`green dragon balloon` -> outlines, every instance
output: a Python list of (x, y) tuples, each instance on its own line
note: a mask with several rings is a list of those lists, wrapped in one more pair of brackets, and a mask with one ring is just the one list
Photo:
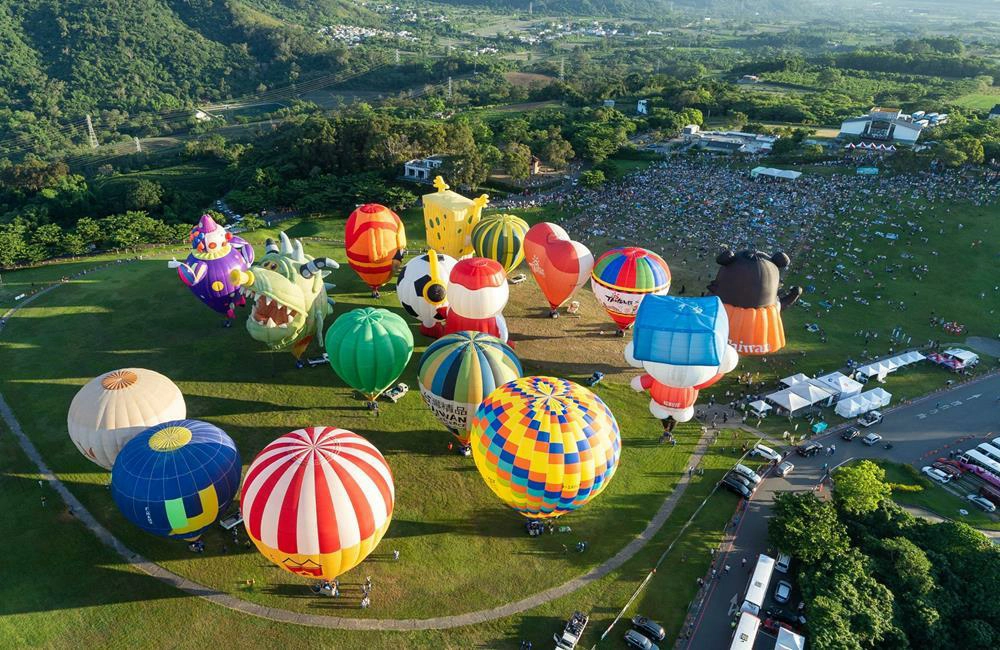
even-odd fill
[[(246, 272), (235, 270), (230, 278), (252, 307), (246, 326), (250, 336), (274, 350), (289, 350), (298, 360), (317, 333), (322, 331), (325, 318), (332, 313), (333, 300), (327, 296), (326, 290), (334, 286), (323, 282), (330, 269), (339, 268), (339, 264), (330, 258), (315, 258), (304, 253), (301, 241), (291, 241), (283, 231), (279, 237), (280, 245), (268, 238), (265, 247), (265, 255)], [(321, 336), (318, 345), (324, 346)]]

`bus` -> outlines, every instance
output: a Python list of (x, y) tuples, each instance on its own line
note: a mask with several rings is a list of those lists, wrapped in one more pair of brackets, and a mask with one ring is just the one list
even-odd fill
[(741, 612), (747, 612), (755, 616), (759, 616), (760, 610), (766, 597), (775, 564), (775, 560), (767, 555), (761, 554), (748, 584), (745, 599), (741, 608)]
[(992, 459), (993, 461), (1000, 462), (1000, 449), (988, 442), (984, 442), (977, 446), (977, 450)]
[(734, 636), (730, 646), (730, 650), (751, 650), (754, 646), (761, 621), (758, 617), (747, 612), (742, 612), (739, 617)]
[(1000, 462), (995, 461), (985, 454), (978, 450), (974, 449), (970, 449), (963, 454), (975, 464), (981, 467), (996, 476), (1000, 477)]

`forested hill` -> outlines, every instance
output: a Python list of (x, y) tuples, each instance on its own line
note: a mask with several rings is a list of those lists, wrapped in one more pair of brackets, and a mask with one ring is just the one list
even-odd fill
[(6, 108), (27, 111), (42, 119), (76, 115), (97, 109), (164, 110), (197, 100), (211, 100), (257, 90), (260, 85), (286, 84), (290, 76), (316, 69), (329, 71), (344, 63), (347, 49), (326, 43), (314, 34), (280, 17), (303, 15), (316, 19), (350, 16), (363, 20), (368, 12), (350, 0), (20, 0), (0, 3), (0, 125)]

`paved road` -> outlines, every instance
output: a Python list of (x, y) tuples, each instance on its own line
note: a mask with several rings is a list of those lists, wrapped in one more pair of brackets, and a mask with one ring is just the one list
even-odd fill
[[(887, 414), (884, 422), (862, 433), (877, 432), (894, 447), (886, 450), (882, 443), (869, 447), (856, 440), (852, 442), (842, 441), (836, 432), (816, 439), (828, 446), (834, 444), (837, 450), (832, 457), (823, 453), (808, 459), (792, 454), (787, 458), (796, 465), (794, 471), (786, 478), (772, 476), (766, 479), (756, 493), (736, 527), (730, 550), (721, 552), (717, 564), (719, 578), (708, 585), (708, 596), (695, 620), (693, 634), (685, 647), (691, 650), (722, 650), (729, 647), (732, 631), (729, 614), (733, 601), (741, 603), (757, 554), (764, 552), (774, 553), (767, 545), (767, 523), (776, 492), (814, 490), (822, 476), (824, 464), (834, 467), (852, 459), (883, 458), (920, 467), (953, 449), (964, 449), (976, 444), (991, 433), (1000, 431), (1000, 374), (940, 394), (929, 396)], [(756, 648), (774, 648), (762, 638)], [(799, 602), (799, 594), (793, 591), (791, 606)], [(729, 575), (723, 574), (726, 563), (731, 567)], [(747, 558), (747, 569), (742, 568), (742, 558)]]

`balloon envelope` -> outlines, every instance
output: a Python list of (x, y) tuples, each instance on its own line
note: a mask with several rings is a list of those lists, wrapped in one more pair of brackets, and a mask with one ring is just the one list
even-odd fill
[(639, 360), (683, 366), (711, 366), (720, 364), (728, 335), (728, 319), (719, 299), (715, 297), (687, 298), (668, 296), (650, 296), (643, 300), (638, 311), (633, 339), (633, 356)]
[(618, 465), (621, 448), (619, 427), (611, 411), (600, 398), (586, 388), (562, 379), (532, 376), (518, 379), (503, 385), (488, 395), (479, 406), (472, 424), (471, 435), (473, 456), (483, 480), (504, 503), (529, 518), (555, 517), (580, 508), (606, 488)]
[(473, 228), (480, 221), (481, 211), (488, 201), (485, 194), (475, 199), (470, 199), (450, 190), (442, 177), (438, 175), (433, 182), (438, 192), (423, 195), (422, 199), (427, 241), (428, 247), (457, 259), (471, 255), (473, 251), (471, 236)]
[(403, 371), (413, 352), (413, 338), (409, 326), (401, 316), (387, 310), (368, 307), (356, 309), (341, 315), (327, 331), (325, 341), (329, 361), (334, 370), (348, 385), (373, 399), (392, 384)]
[(70, 438), (84, 456), (104, 468), (110, 470), (117, 456), (126, 443), (149, 427), (170, 420), (185, 419), (186, 407), (182, 394), (176, 385), (163, 375), (154, 371), (140, 368), (125, 368), (106, 373), (91, 380), (73, 398), (68, 412), (67, 425)]
[(430, 345), (421, 357), (418, 369), (418, 379), (422, 396), (438, 421), (456, 436), (461, 444), (468, 445), (470, 423), (477, 408), (484, 398), (499, 386), (520, 377), (523, 371), (519, 360), (512, 349), (497, 338), (480, 332), (464, 331), (444, 336)]
[(235, 306), (245, 304), (245, 300), (237, 293), (237, 286), (232, 280), (233, 271), (246, 271), (254, 261), (254, 250), (249, 243), (218, 225), (210, 215), (203, 215), (197, 225), (190, 230), (189, 239), (192, 249), (184, 263), (171, 262), (170, 266), (175, 267), (179, 277), (195, 296), (211, 309), (233, 319)]
[(421, 322), (421, 332), (427, 335), (433, 335), (435, 326), (442, 325), (447, 317), (449, 276), (456, 263), (455, 259), (443, 254), (430, 251), (430, 253), (413, 258), (403, 266), (397, 279), (396, 293), (400, 303), (406, 312)]
[(195, 420), (176, 420), (159, 424), (146, 430), (125, 445), (114, 464), (111, 480), (112, 497), (125, 517), (143, 530), (162, 537), (185, 539), (196, 539), (225, 512), (238, 492), (242, 467), (239, 453), (232, 439), (219, 428), (209, 423)]
[(544, 222), (531, 226), (524, 239), (525, 257), (535, 279), (549, 303), (551, 309), (555, 310), (569, 298), (589, 278), (594, 266), (594, 259), (588, 248), (581, 243), (571, 240), (565, 230), (555, 224)]
[(362, 205), (352, 212), (345, 225), (345, 246), (349, 264), (366, 284), (375, 290), (390, 279), (394, 270), (394, 263), (401, 261), (406, 245), (406, 238), (404, 225), (396, 213), (383, 205), (371, 203)]
[(668, 293), (671, 277), (669, 268), (664, 260), (653, 252), (637, 247), (614, 248), (600, 256), (594, 266), (591, 276), (591, 283), (594, 294), (617, 325), (623, 330), (631, 326), (635, 319), (639, 306), (646, 295), (662, 295)]
[(244, 483), (241, 500), (241, 510), (248, 535), (262, 554), (283, 569), (304, 577), (333, 579), (354, 567), (367, 557), (383, 537), (390, 523), (394, 505), (394, 483), (390, 469), (383, 456), (370, 442), (353, 432), (331, 427), (310, 427), (285, 434), (267, 445), (250, 464)]
[(529, 228), (528, 223), (519, 217), (509, 214), (498, 214), (482, 218), (472, 231), (472, 242), (477, 256), (494, 260), (500, 263), (508, 275), (519, 265), (524, 258), (524, 238)]

